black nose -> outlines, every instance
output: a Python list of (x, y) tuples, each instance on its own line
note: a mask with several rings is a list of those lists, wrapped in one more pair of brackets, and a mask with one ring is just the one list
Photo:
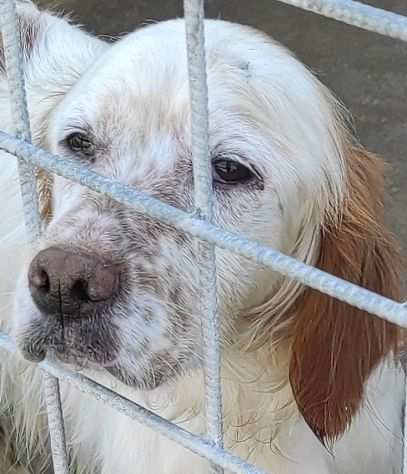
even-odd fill
[(120, 269), (118, 265), (114, 265), (105, 261), (96, 254), (76, 249), (67, 249), (56, 247), (52, 247), (38, 253), (31, 263), (28, 274), (29, 287), (33, 299), (38, 308), (44, 313), (49, 314), (68, 315), (72, 317), (85, 317), (93, 314), (96, 309), (102, 307), (110, 302), (114, 296), (119, 286)]

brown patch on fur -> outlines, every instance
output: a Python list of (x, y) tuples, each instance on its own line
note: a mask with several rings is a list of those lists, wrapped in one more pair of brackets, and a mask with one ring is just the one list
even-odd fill
[(37, 175), (37, 187), (38, 191), (39, 201), (40, 214), (43, 222), (48, 223), (51, 217), (52, 213), (52, 176), (44, 170), (38, 170)]
[[(306, 422), (322, 442), (332, 442), (345, 432), (360, 407), (364, 394), (364, 384), (373, 370), (386, 355), (398, 349), (401, 341), (401, 330), (388, 322), (312, 289), (307, 289), (298, 302), (290, 368), (290, 380), (297, 405)], [(394, 240), (385, 227), (382, 220), (384, 191), (383, 164), (378, 158), (359, 148), (353, 148), (347, 160), (348, 176), (347, 195), (345, 199), (343, 213), (337, 221), (328, 218), (321, 236), (321, 249), (316, 267), (392, 299), (400, 300), (400, 273), (401, 259)]]

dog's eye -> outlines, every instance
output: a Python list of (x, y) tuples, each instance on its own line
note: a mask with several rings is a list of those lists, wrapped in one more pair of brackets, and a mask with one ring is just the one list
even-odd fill
[(90, 139), (85, 135), (79, 132), (75, 132), (70, 135), (66, 138), (66, 143), (70, 150), (76, 153), (82, 153), (88, 156), (92, 156), (94, 153), (94, 145)]
[(231, 185), (242, 184), (246, 184), (254, 180), (258, 180), (258, 176), (250, 169), (246, 166), (236, 161), (229, 159), (219, 158), (214, 161), (212, 165), (213, 169), (213, 178), (215, 183), (226, 184)]

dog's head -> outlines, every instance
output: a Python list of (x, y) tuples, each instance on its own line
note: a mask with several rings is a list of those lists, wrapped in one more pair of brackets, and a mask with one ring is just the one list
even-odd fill
[[(264, 35), (249, 28), (220, 21), (206, 21), (206, 37), (209, 102), (210, 144), (214, 191), (214, 223), (387, 295), (396, 297), (398, 281), (394, 248), (378, 219), (381, 202), (381, 179), (377, 161), (362, 151), (356, 151), (346, 131), (340, 106), (306, 68), (282, 47)], [(21, 276), (13, 329), (27, 358), (40, 359), (51, 349), (64, 361), (78, 362), (105, 369), (124, 382), (139, 388), (153, 388), (202, 363), (199, 267), (192, 237), (65, 179), (41, 177), (45, 228), (38, 253)], [(65, 22), (28, 5), (20, 8), (30, 108), (35, 141), (52, 152), (188, 212), (193, 211), (193, 194), (189, 94), (184, 25), (180, 19), (147, 27), (111, 45), (91, 37)], [(216, 255), (219, 309), (223, 344), (248, 341), (271, 345), (273, 338), (290, 337), (292, 350), (290, 377), (296, 400), (307, 421), (321, 438), (337, 435), (344, 430), (362, 398), (363, 382), (380, 359), (394, 346), (397, 331), (380, 321), (316, 293), (302, 290), (300, 286), (253, 262), (217, 248)]]

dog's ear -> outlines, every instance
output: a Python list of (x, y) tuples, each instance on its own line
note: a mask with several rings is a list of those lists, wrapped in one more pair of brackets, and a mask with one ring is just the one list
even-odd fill
[[(23, 58), (23, 66), (33, 142), (43, 148), (47, 148), (47, 140), (48, 118), (53, 110), (65, 95), (108, 46), (105, 42), (90, 35), (70, 23), (67, 18), (56, 15), (46, 11), (41, 11), (29, 0), (17, 1), (17, 11)], [(9, 100), (5, 83), (6, 77), (6, 67), (2, 39), (0, 34), (0, 129), (11, 132), (13, 129), (7, 101)], [(50, 217), (51, 209), (51, 177), (43, 171), (39, 171), (38, 181), (39, 189), (41, 214), (45, 221)]]
[[(290, 367), (290, 380), (297, 405), (306, 422), (322, 442), (329, 443), (339, 437), (349, 426), (352, 418), (360, 407), (364, 392), (364, 384), (372, 371), (384, 357), (398, 348), (401, 333), (397, 327), (367, 313), (314, 290), (307, 288), (298, 302)], [(395, 300), (400, 300), (400, 270), (401, 260), (395, 243), (382, 222), (383, 204), (383, 164), (379, 159), (359, 148), (352, 147), (346, 159), (347, 175), (346, 195), (341, 217), (334, 222), (328, 218), (322, 231), (320, 253), (316, 266), (325, 271)]]
[[(21, 1), (17, 1), (17, 11), (23, 55), (23, 64), (30, 116), (32, 124), (34, 142), (38, 141), (36, 135), (44, 124), (45, 119), (52, 109), (94, 62), (107, 47), (106, 43), (97, 38), (86, 33), (78, 27), (71, 24), (67, 18), (45, 11), (41, 11), (30, 1)], [(6, 68), (3, 45), (0, 39), (0, 83), (6, 79)], [(6, 88), (0, 88), (0, 102), (7, 101)], [(0, 113), (0, 127), (5, 120)]]
[[(26, 1), (21, 0), (16, 3), (19, 27), (24, 62), (27, 61), (32, 51), (34, 43), (40, 28), (40, 12), (31, 1), (26, 0)], [(0, 34), (0, 74), (5, 74), (5, 65), (3, 45), (2, 37)]]

